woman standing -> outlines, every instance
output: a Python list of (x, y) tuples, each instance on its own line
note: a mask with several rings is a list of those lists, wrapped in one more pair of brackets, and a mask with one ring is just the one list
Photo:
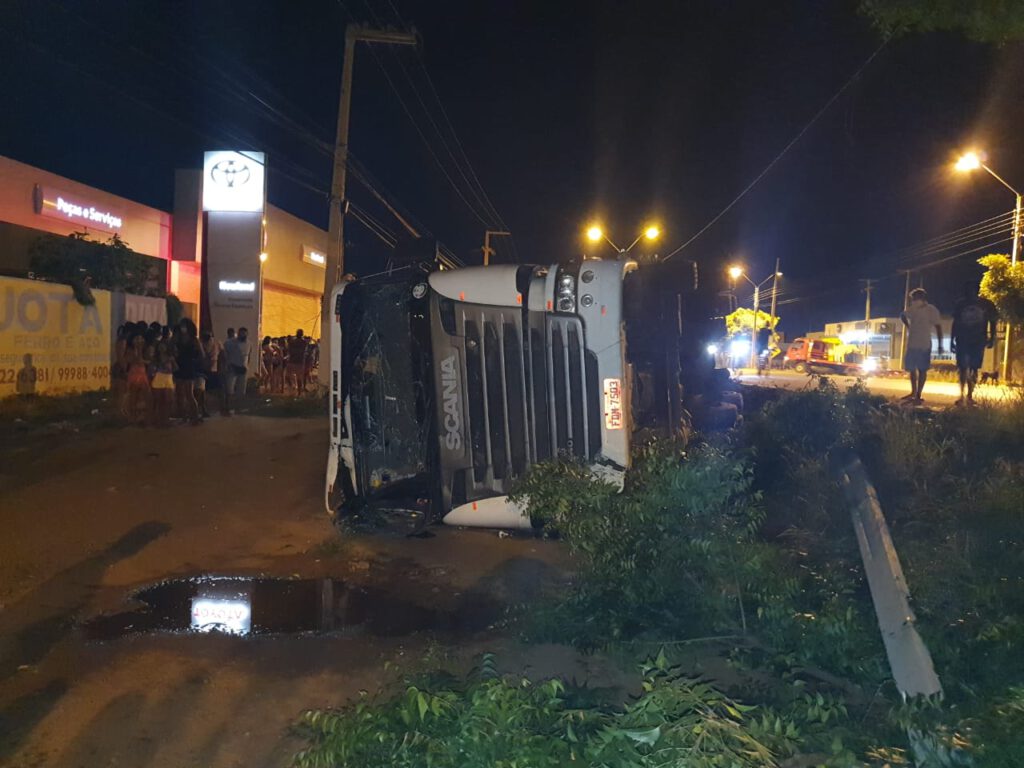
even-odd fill
[(165, 427), (169, 425), (170, 415), (175, 389), (174, 375), (176, 364), (170, 343), (162, 339), (156, 342), (152, 364), (154, 372), (151, 384), (153, 398), (154, 422), (156, 426)]
[(140, 425), (144, 423), (150, 407), (151, 392), (147, 368), (145, 337), (133, 328), (130, 346), (125, 351), (122, 356), (126, 379), (125, 405), (124, 410), (129, 419)]
[(195, 393), (197, 381), (202, 375), (203, 350), (199, 342), (196, 326), (189, 318), (182, 318), (178, 325), (174, 348), (174, 354), (177, 365), (173, 376), (179, 416), (194, 425), (200, 423), (198, 404)]

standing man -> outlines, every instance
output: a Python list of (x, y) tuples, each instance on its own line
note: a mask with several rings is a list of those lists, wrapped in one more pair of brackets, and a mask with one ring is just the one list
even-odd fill
[(308, 341), (304, 336), (304, 332), (301, 328), (296, 331), (295, 336), (288, 339), (287, 346), (286, 387), (290, 387), (294, 383), (296, 397), (300, 396), (305, 389), (306, 359), (308, 348)]
[(995, 306), (989, 301), (978, 296), (976, 284), (969, 282), (964, 284), (964, 291), (954, 310), (951, 334), (951, 349), (956, 355), (960, 386), (960, 398), (956, 401), (956, 405), (963, 405), (965, 401), (964, 394), (967, 389), (966, 404), (974, 405), (973, 394), (978, 376), (978, 372), (982, 366), (985, 347), (992, 348), (995, 342), (997, 313)]
[(231, 415), (231, 397), (241, 400), (245, 398), (248, 368), (250, 364), (251, 351), (247, 336), (247, 328), (242, 327), (237, 330), (237, 335), (226, 340), (224, 344), (225, 378), (225, 389), (224, 393), (225, 415)]
[(923, 402), (922, 394), (931, 360), (931, 332), (934, 327), (938, 341), (938, 353), (943, 354), (943, 337), (938, 309), (928, 302), (926, 291), (921, 287), (910, 292), (910, 305), (901, 316), (907, 336), (903, 365), (909, 375), (912, 391), (903, 401), (919, 404)]

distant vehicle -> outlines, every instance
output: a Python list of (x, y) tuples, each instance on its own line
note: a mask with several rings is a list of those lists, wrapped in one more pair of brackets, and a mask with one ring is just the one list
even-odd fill
[(862, 355), (855, 346), (844, 343), (840, 338), (826, 337), (818, 339), (810, 339), (801, 337), (794, 340), (787, 349), (783, 362), (783, 367), (802, 373), (830, 373), (842, 375), (863, 375), (871, 365), (866, 365)]
[(421, 265), (394, 273), (340, 284), (331, 292), (334, 315), (328, 340), (330, 360), (330, 440), (326, 484), (327, 507), (331, 515), (372, 511), (422, 524), (440, 521), (455, 525), (528, 528), (531, 523), (520, 509), (507, 500), (514, 483), (531, 465), (563, 455), (574, 456), (620, 487), (630, 462), (633, 433), (654, 423), (680, 424), (679, 344), (681, 300), (657, 273), (657, 265), (639, 267), (635, 261), (584, 260), (547, 266), (500, 265), (431, 271), (434, 265)]

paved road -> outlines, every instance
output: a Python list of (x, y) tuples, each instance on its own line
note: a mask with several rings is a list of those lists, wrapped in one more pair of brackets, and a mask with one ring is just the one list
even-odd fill
[[(469, 596), (500, 606), (504, 600), (528, 602), (539, 583), (563, 583), (564, 551), (558, 543), (523, 537), (500, 538), (493, 532), (437, 528), (432, 539), (340, 536), (328, 522), (321, 503), (326, 424), (323, 419), (240, 417), (162, 430), (127, 428), (56, 434), (0, 451), (0, 766), (73, 768), (116, 765), (154, 768), (287, 766), (298, 744), (288, 730), (305, 708), (335, 706), (394, 677), (434, 648), (458, 664), (485, 650), (497, 650), (515, 673), (588, 675), (581, 659), (568, 650), (521, 649), (485, 630), (460, 631), (456, 643), (448, 627), (429, 634), (374, 629), (373, 623), (342, 627), (333, 633), (240, 638), (212, 635), (146, 633), (100, 641), (86, 639), (83, 621), (131, 608), (126, 601), (136, 588), (170, 578), (205, 574), (328, 577), (430, 610), (448, 607)], [(385, 662), (399, 666), (400, 672), (385, 672)]]
[[(792, 390), (815, 386), (814, 379), (809, 375), (788, 371), (774, 371), (769, 375), (758, 377), (748, 370), (737, 377), (745, 384), (776, 387)], [(869, 377), (862, 381), (871, 392), (890, 398), (897, 399), (911, 393), (908, 378), (902, 376), (897, 378), (883, 377)], [(959, 384), (943, 381), (927, 381), (924, 391), (925, 404), (952, 405), (960, 397)], [(997, 402), (1004, 399), (1019, 397), (1021, 392), (1004, 386), (977, 386), (975, 393), (976, 400), (988, 402)], [(848, 388), (858, 381), (856, 377), (832, 376), (830, 378), (837, 386)]]

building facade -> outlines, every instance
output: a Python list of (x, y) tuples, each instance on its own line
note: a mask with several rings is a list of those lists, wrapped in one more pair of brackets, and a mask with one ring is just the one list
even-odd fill
[[(207, 153), (225, 158), (217, 168), (185, 169), (174, 173), (174, 211), (163, 211), (8, 158), (0, 157), (0, 274), (18, 278), (32, 278), (31, 253), (40, 236), (82, 233), (90, 240), (105, 242), (116, 235), (135, 252), (163, 262), (160, 272), (165, 280), (158, 293), (174, 293), (201, 327), (210, 327), (222, 340), (227, 327), (217, 327), (219, 285), (252, 287), (249, 303), (254, 319), (249, 335), (286, 336), (301, 327), (308, 336), (320, 335), (320, 306), (326, 266), (327, 231), (266, 203), (262, 179), (260, 183), (258, 209), (242, 212), (220, 210), (207, 199), (221, 182), (229, 192), (240, 187), (241, 172), (225, 174), (239, 170), (233, 156), (247, 160), (261, 153)], [(236, 304), (245, 298), (236, 291), (228, 299)], [(221, 275), (211, 287), (208, 275)]]

